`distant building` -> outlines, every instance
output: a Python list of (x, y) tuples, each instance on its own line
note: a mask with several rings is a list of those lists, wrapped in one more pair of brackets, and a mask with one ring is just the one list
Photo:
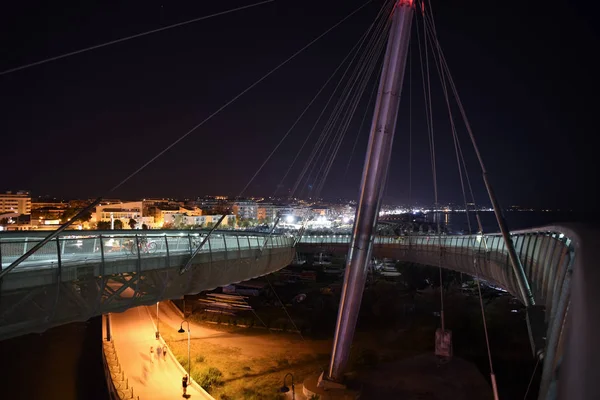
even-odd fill
[(132, 202), (104, 204), (97, 206), (93, 218), (97, 222), (110, 222), (113, 220), (120, 220), (123, 224), (123, 229), (129, 229), (129, 223), (131, 219), (136, 220), (137, 224), (136, 228), (140, 228), (144, 224), (152, 228), (156, 228), (154, 216), (145, 216), (143, 212), (144, 208), (143, 201), (135, 201)]
[[(165, 224), (173, 225), (176, 229), (178, 227), (189, 226), (203, 227), (214, 226), (223, 215), (187, 215), (183, 213), (179, 213), (175, 214), (165, 214), (164, 219)], [(236, 215), (227, 215), (219, 228), (227, 228), (236, 225)]]
[(256, 202), (251, 200), (240, 200), (232, 202), (232, 211), (238, 218), (243, 219), (257, 219), (258, 211), (258, 207)]
[(44, 201), (32, 201), (32, 220), (56, 220), (60, 219), (62, 215), (69, 206), (68, 203), (59, 201), (52, 202)]
[(15, 213), (27, 215), (31, 214), (32, 205), (30, 192), (26, 191), (19, 191), (15, 193), (9, 191), (3, 194), (0, 194), (0, 214), (7, 213)]

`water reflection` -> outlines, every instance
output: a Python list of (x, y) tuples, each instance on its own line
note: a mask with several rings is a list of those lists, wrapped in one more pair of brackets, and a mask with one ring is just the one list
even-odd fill
[[(540, 212), (512, 211), (505, 213), (505, 217), (510, 230), (518, 230), (564, 222), (590, 222), (598, 220), (597, 216), (591, 213), (551, 212)], [(455, 233), (469, 234), (470, 231), (474, 233), (478, 231), (478, 225), (475, 212), (468, 212), (469, 219), (466, 212), (438, 212), (427, 214), (427, 221), (434, 224), (441, 223), (448, 227), (450, 232)], [(486, 211), (479, 214), (484, 232), (488, 233), (499, 232), (497, 221), (493, 212)]]

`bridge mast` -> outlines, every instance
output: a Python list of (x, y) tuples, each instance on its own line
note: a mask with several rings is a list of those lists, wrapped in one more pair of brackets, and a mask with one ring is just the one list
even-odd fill
[(332, 355), (325, 381), (341, 382), (347, 363), (362, 299), (372, 248), (373, 236), (383, 194), (391, 153), (408, 50), (414, 5), (414, 0), (398, 0), (392, 13), (392, 22), (381, 76), (361, 182), (360, 197), (356, 213), (351, 244), (348, 253), (346, 268), (336, 326)]

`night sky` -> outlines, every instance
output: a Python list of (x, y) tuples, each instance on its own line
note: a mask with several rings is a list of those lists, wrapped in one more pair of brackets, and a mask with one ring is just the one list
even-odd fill
[[(163, 32), (9, 74), (0, 76), (0, 131), (2, 135), (0, 190), (31, 190), (34, 195), (87, 198), (101, 195), (124, 198), (157, 197), (193, 197), (206, 194), (237, 195), (279, 140), (373, 20), (383, 1), (373, 2), (223, 111), (115, 192), (108, 190), (252, 83), (360, 5), (364, 0), (282, 0)], [(432, 3), (439, 37), (502, 205), (581, 209), (595, 204), (597, 146), (592, 145), (598, 132), (598, 28), (593, 28), (593, 11), (582, 1), (533, 1), (525, 2), (449, 0)], [(92, 45), (254, 2), (245, 1), (145, 1), (117, 2), (10, 2), (0, 14), (0, 71)], [(412, 201), (429, 204), (434, 201), (421, 81), (413, 23), (412, 54)], [(370, 110), (347, 174), (346, 167), (374, 79), (367, 88), (323, 192), (323, 197), (356, 199), (370, 122)], [(433, 105), (440, 202), (463, 202), (447, 114), (437, 73), (433, 73)], [(331, 92), (325, 91), (245, 194), (271, 196)], [(408, 128), (409, 104), (407, 72), (385, 199), (387, 203), (408, 201)], [(457, 121), (478, 203), (487, 203), (479, 168), (461, 122)], [(301, 155), (300, 162), (284, 184), (284, 189), (292, 186), (306, 158)]]

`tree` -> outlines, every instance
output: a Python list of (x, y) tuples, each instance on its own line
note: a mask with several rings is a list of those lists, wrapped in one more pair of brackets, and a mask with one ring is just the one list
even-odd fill
[[(74, 217), (80, 211), (79, 209), (69, 207), (69, 208), (65, 209), (61, 217), (61, 223), (65, 223)], [(77, 221), (84, 222), (88, 222), (91, 218), (91, 212), (87, 211), (79, 217)]]
[(227, 224), (230, 228), (234, 228), (235, 226), (235, 217), (231, 215), (227, 217)]
[(129, 225), (131, 229), (135, 229), (136, 225), (137, 225), (137, 221), (135, 219), (131, 218), (130, 219), (128, 223), (128, 225)]
[(122, 230), (123, 228), (123, 222), (120, 220), (118, 219), (114, 221), (114, 229), (117, 230)]
[(109, 222), (105, 221), (101, 221), (97, 223), (97, 230), (110, 230), (111, 226)]
[(147, 230), (149, 229), (148, 225), (144, 224), (142, 224), (142, 230)]

